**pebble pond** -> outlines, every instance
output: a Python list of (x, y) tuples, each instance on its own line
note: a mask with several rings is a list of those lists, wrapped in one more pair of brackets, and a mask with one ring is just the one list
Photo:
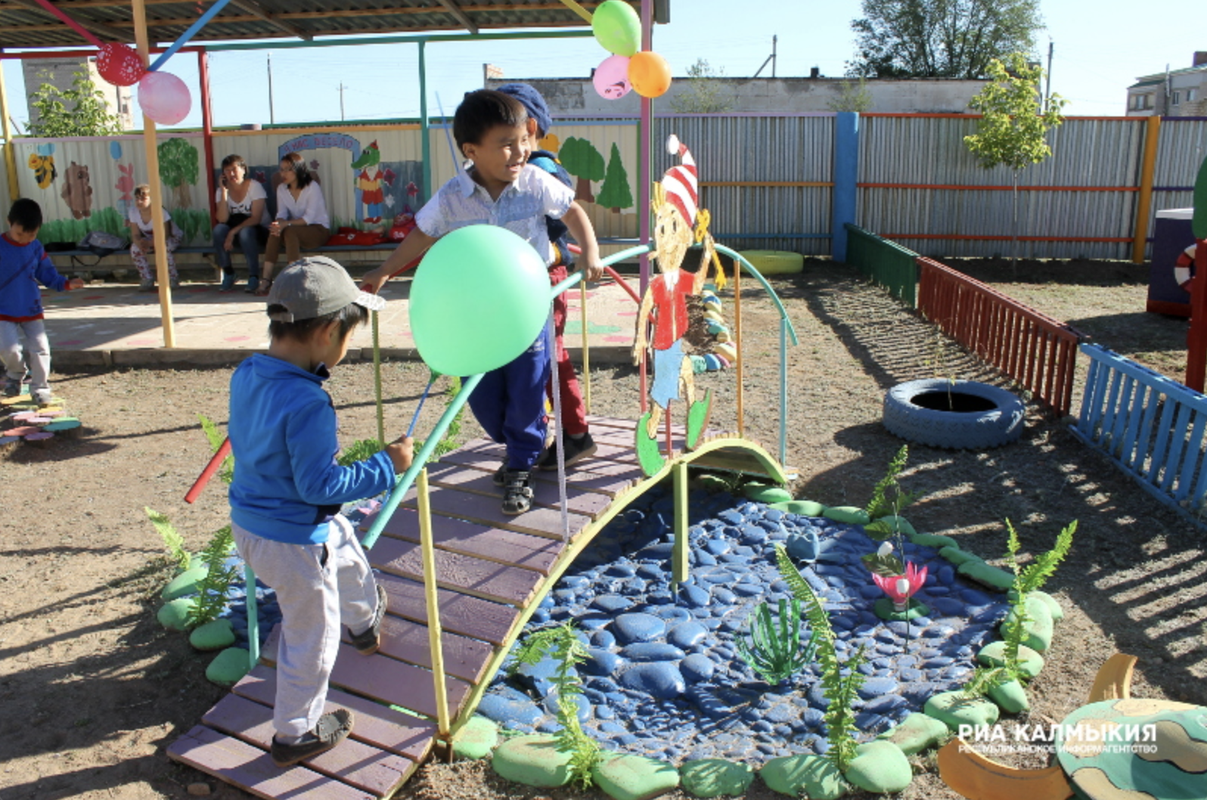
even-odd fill
[[(995, 628), (1009, 610), (1002, 595), (991, 596), (967, 582), (932, 549), (905, 543), (904, 558), (930, 570), (918, 597), (931, 611), (909, 623), (883, 621), (872, 612), (874, 602), (884, 596), (859, 558), (880, 546), (856, 526), (782, 512), (763, 503), (697, 490), (690, 495), (690, 579), (672, 594), (670, 565), (673, 542), (673, 499), (667, 491), (651, 490), (610, 523), (569, 568), (534, 613), (525, 633), (570, 619), (579, 630), (591, 657), (578, 668), (584, 685), (578, 713), (584, 730), (605, 747), (676, 762), (716, 757), (756, 762), (807, 751), (822, 754), (828, 749), (822, 718), (826, 705), (815, 664), (775, 687), (761, 681), (737, 654), (733, 640), (749, 631), (747, 619), (758, 604), (792, 596), (775, 566), (774, 545), (813, 528), (821, 542), (816, 563), (797, 562), (802, 574), (824, 603), (836, 634), (840, 661), (864, 646), (869, 662), (860, 669), (867, 675), (856, 702), (857, 724), (867, 739), (922, 708), (928, 696), (960, 686), (972, 671), (977, 650), (997, 638)], [(510, 657), (482, 699), (477, 712), (514, 731), (556, 731), (556, 696), (549, 681), (555, 666), (550, 659), (509, 676)], [(276, 624), (280, 613), (271, 590), (257, 587), (262, 638)], [(246, 599), (235, 595), (228, 610), (240, 644), (246, 646)]]

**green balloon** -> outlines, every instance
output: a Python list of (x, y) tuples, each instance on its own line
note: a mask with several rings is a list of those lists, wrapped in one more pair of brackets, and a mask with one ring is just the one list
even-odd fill
[(415, 273), (409, 299), (409, 316), (412, 333), (420, 356), (431, 369), (445, 375), (468, 376), (493, 370), (509, 363), (530, 347), (545, 324), (551, 308), (551, 285), (544, 261), (523, 238), (503, 228), (489, 225), (473, 225), (455, 230), (440, 239), (427, 253)]
[(632, 6), (622, 0), (606, 0), (592, 13), (592, 27), (595, 36), (600, 45), (613, 54), (630, 57), (639, 50), (641, 39), (641, 24), (639, 16)]

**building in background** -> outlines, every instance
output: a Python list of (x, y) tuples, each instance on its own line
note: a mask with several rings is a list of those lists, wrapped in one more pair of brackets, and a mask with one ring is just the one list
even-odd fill
[(68, 57), (59, 59), (39, 58), (25, 59), (21, 61), (26, 90), (28, 114), (31, 126), (37, 124), (40, 118), (37, 110), (29, 101), (36, 90), (43, 84), (50, 83), (63, 92), (72, 89), (75, 75), (86, 68), (97, 89), (103, 94), (109, 113), (118, 116), (122, 130), (133, 130), (133, 87), (117, 87), (105, 81), (98, 73), (95, 58)]
[(1126, 115), (1131, 116), (1207, 116), (1207, 51), (1199, 51), (1194, 54), (1192, 66), (1186, 68), (1138, 77), (1137, 82), (1128, 88)]
[[(987, 84), (985, 80), (931, 79), (868, 79), (861, 85), (857, 79), (827, 78), (816, 75), (806, 78), (674, 78), (668, 92), (656, 100), (659, 113), (669, 113), (692, 92), (694, 81), (708, 81), (710, 96), (727, 99), (729, 113), (800, 113), (854, 110), (842, 106), (853, 94), (866, 93), (866, 101), (860, 110), (876, 113), (969, 113), (968, 102)], [(634, 91), (619, 100), (605, 99), (596, 92), (589, 78), (533, 79), (513, 78), (531, 85), (543, 94), (553, 114), (564, 115), (582, 114), (591, 116), (615, 114), (635, 117), (639, 112), (639, 97)], [(487, 79), (485, 88), (494, 88), (509, 81)]]

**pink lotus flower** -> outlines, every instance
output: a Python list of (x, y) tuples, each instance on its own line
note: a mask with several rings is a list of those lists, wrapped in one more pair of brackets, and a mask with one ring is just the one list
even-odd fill
[(906, 575), (884, 576), (874, 573), (872, 577), (877, 586), (883, 590), (893, 602), (895, 611), (904, 611), (909, 598), (915, 594), (924, 583), (927, 576), (928, 569), (925, 565), (919, 569), (911, 562), (906, 564)]

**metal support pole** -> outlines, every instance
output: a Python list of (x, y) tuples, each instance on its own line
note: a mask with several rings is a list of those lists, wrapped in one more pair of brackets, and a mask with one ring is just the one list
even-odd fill
[(674, 501), (674, 538), (672, 558), (672, 580), (676, 587), (688, 579), (689, 573), (689, 547), (688, 530), (689, 526), (688, 503), (688, 469), (686, 460), (679, 460), (672, 466)]
[(4, 141), (4, 158), (8, 180), (10, 201), (14, 201), (20, 198), (14, 145), (12, 139), (7, 98), (7, 94), (4, 87), (4, 80), (2, 67), (0, 67), (0, 128)]
[(424, 586), (431, 658), (437, 714), (438, 737), (447, 742), (450, 729), (439, 606), (429, 499), (427, 469), (422, 469), (419, 474), (416, 484)]

